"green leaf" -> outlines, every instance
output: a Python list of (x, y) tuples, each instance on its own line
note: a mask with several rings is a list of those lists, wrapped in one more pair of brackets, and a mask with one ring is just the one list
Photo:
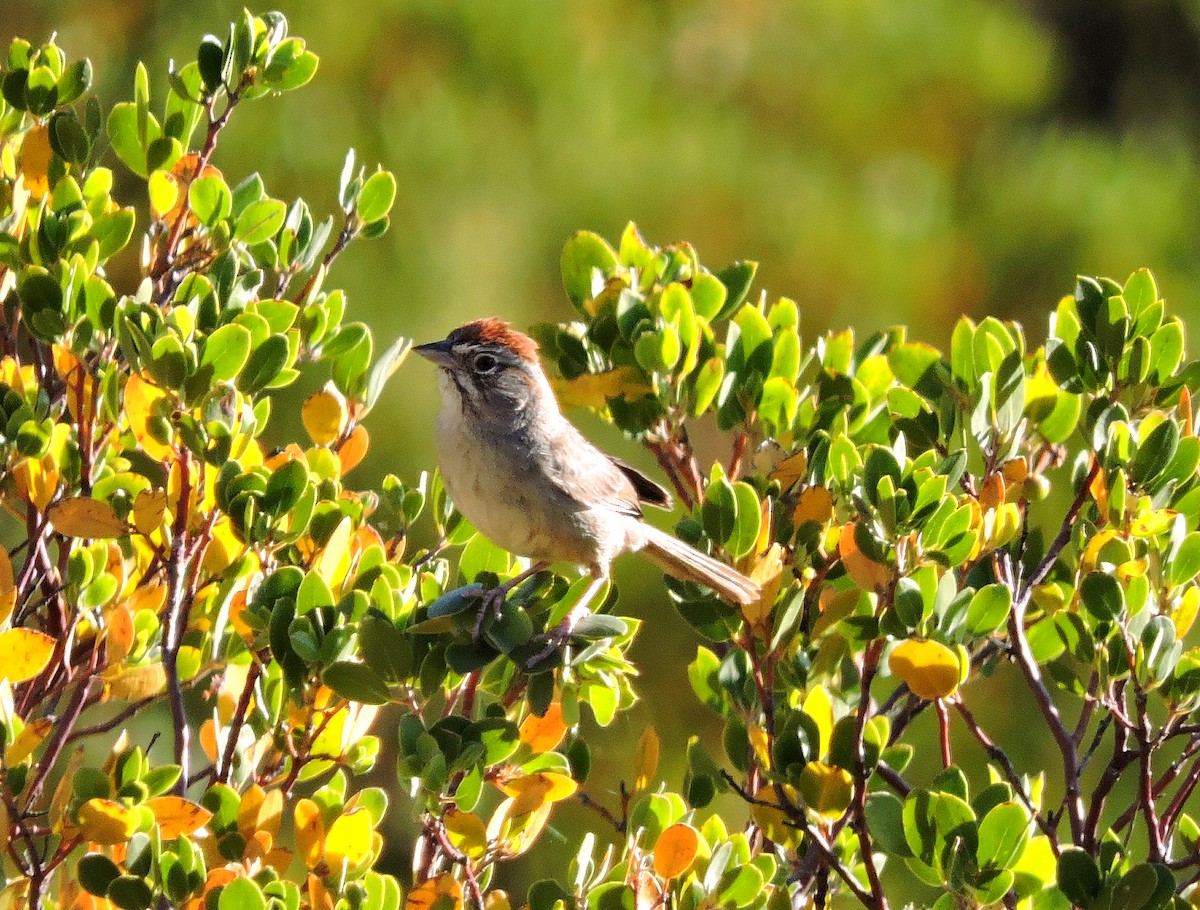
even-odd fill
[(211, 228), (220, 221), (228, 217), (232, 208), (232, 193), (223, 178), (215, 175), (204, 175), (191, 182), (188, 192), (189, 203), (192, 211), (200, 222)]
[(1175, 587), (1192, 580), (1200, 571), (1200, 532), (1191, 532), (1183, 540), (1169, 563), (1168, 582), (1170, 586)]
[(79, 882), (88, 893), (100, 897), (104, 897), (110, 884), (121, 875), (120, 868), (107, 856), (100, 853), (89, 853), (82, 857), (78, 864), (78, 874)]
[(397, 191), (397, 181), (393, 174), (387, 171), (378, 171), (370, 176), (364, 183), (357, 199), (357, 215), (365, 223), (372, 223), (387, 216), (394, 202)]
[(121, 875), (110, 883), (106, 895), (107, 899), (123, 910), (141, 910), (150, 906), (154, 896), (153, 891), (143, 877), (134, 875)]
[(322, 674), (322, 681), (340, 696), (349, 700), (365, 704), (378, 705), (386, 704), (390, 699), (390, 690), (382, 677), (366, 665), (349, 661), (337, 661), (327, 667)]
[(266, 900), (258, 885), (252, 879), (245, 877), (238, 877), (231, 881), (222, 888), (217, 903), (217, 910), (266, 910)]
[(737, 528), (737, 519), (738, 501), (733, 486), (723, 475), (709, 482), (701, 512), (702, 521), (706, 535), (716, 543), (723, 545), (728, 541)]
[(869, 831), (876, 844), (889, 853), (897, 856), (906, 857), (913, 856), (904, 834), (903, 804), (897, 796), (889, 792), (882, 791), (868, 794), (866, 806), (866, 817)]
[(696, 283), (701, 276), (693, 281), (692, 293), (698, 314), (710, 319), (725, 316), (737, 309), (746, 297), (753, 282), (758, 266), (758, 262), (740, 259), (719, 272), (715, 276), (726, 289), (726, 297), (718, 312), (709, 317), (710, 303), (697, 295)]
[(973, 596), (967, 608), (966, 628), (972, 635), (983, 636), (991, 634), (1006, 622), (1012, 606), (1012, 593), (1008, 587), (1000, 584), (989, 584), (978, 590)]
[(252, 337), (250, 331), (241, 325), (230, 323), (218, 328), (206, 338), (200, 363), (201, 367), (212, 366), (214, 381), (228, 381), (233, 379), (244, 367), (249, 357)]
[(85, 161), (91, 151), (91, 143), (73, 110), (57, 111), (51, 118), (49, 124), (49, 136), (54, 153), (69, 163), (79, 165)]
[(593, 232), (581, 231), (570, 238), (564, 248), (561, 259), (561, 269), (564, 288), (572, 302), (577, 306), (593, 296), (596, 278), (601, 283), (619, 267), (617, 255), (603, 238)]
[(282, 226), (286, 215), (287, 207), (282, 201), (274, 199), (261, 199), (249, 204), (237, 218), (234, 234), (235, 238), (250, 246), (264, 242), (274, 237)]
[(735, 522), (733, 532), (725, 543), (726, 548), (733, 558), (740, 558), (750, 553), (754, 548), (759, 535), (761, 520), (761, 509), (757, 494), (749, 484), (740, 481), (733, 486), (735, 501)]
[(209, 93), (215, 92), (222, 84), (224, 77), (225, 50), (221, 40), (210, 34), (204, 36), (199, 46), (197, 54), (197, 62), (202, 80)]
[(290, 351), (287, 338), (279, 334), (272, 334), (259, 347), (252, 352), (243, 368), (239, 373), (237, 381), (238, 389), (247, 394), (253, 394), (263, 389), (278, 377), (290, 360)]
[(93, 74), (93, 69), (90, 59), (84, 58), (73, 63), (67, 67), (57, 81), (57, 105), (62, 106), (71, 104), (91, 87)]
[(1014, 802), (1004, 802), (992, 808), (979, 824), (979, 844), (976, 852), (979, 865), (985, 868), (1010, 869), (1020, 856), (1028, 839), (1028, 819), (1024, 809)]
[(1172, 460), (1178, 448), (1180, 440), (1180, 429), (1173, 419), (1167, 418), (1155, 427), (1139, 445), (1130, 468), (1130, 477), (1134, 484), (1143, 488), (1151, 484)]
[(98, 256), (101, 261), (107, 260), (125, 247), (131, 238), (135, 225), (136, 218), (134, 208), (120, 208), (114, 211), (102, 214), (94, 220), (90, 232), (99, 244)]
[(754, 865), (744, 864), (728, 870), (721, 876), (716, 891), (716, 899), (719, 905), (726, 907), (730, 906), (739, 908), (749, 906), (761, 893), (764, 883), (762, 872)]
[(1083, 604), (1093, 616), (1102, 621), (1111, 621), (1120, 615), (1125, 606), (1124, 592), (1116, 578), (1104, 572), (1094, 571), (1085, 577), (1080, 585), (1080, 596)]
[(1110, 907), (1114, 910), (1140, 910), (1150, 905), (1158, 884), (1158, 875), (1154, 867), (1147, 863), (1141, 863), (1131, 867), (1114, 886)]
[(268, 513), (275, 516), (283, 515), (299, 502), (309, 478), (309, 471), (304, 461), (296, 459), (288, 461), (273, 472), (267, 484), (262, 501), (262, 507)]
[(1058, 887), (1072, 904), (1086, 910), (1099, 895), (1102, 883), (1099, 869), (1090, 855), (1081, 849), (1070, 847), (1061, 853), (1057, 862), (1057, 877)]
[(137, 109), (133, 103), (125, 102), (114, 105), (109, 115), (107, 123), (107, 131), (112, 149), (124, 164), (134, 173), (144, 178), (148, 176), (145, 149), (139, 136)]

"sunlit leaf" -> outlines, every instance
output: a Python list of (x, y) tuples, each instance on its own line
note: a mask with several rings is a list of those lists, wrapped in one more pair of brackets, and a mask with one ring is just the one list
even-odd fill
[(33, 678), (47, 666), (56, 646), (56, 639), (39, 631), (23, 628), (18, 628), (0, 632), (0, 677), (14, 683), (19, 683)]
[(81, 496), (60, 500), (49, 509), (49, 517), (56, 531), (68, 537), (85, 538), (113, 538), (125, 535), (129, 529), (127, 524), (117, 517), (111, 505), (106, 502)]
[(147, 800), (145, 806), (151, 810), (159, 827), (161, 835), (166, 841), (182, 836), (190, 835), (207, 823), (212, 816), (210, 811), (184, 798), (175, 796), (161, 796)]
[(694, 827), (685, 823), (677, 823), (664, 830), (654, 845), (654, 865), (656, 873), (666, 879), (674, 878), (688, 871), (697, 856), (700, 844), (700, 834)]
[(544, 716), (540, 717), (531, 712), (522, 722), (519, 728), (519, 739), (537, 755), (555, 749), (564, 737), (569, 726), (564, 722), (561, 703), (556, 700), (551, 703)]
[(931, 700), (947, 697), (955, 692), (959, 684), (960, 668), (958, 657), (954, 651), (937, 642), (930, 640), (908, 639), (894, 648), (889, 658), (889, 667), (918, 697)]
[(126, 843), (140, 825), (140, 816), (138, 812), (119, 803), (109, 800), (94, 798), (85, 802), (80, 808), (78, 813), (80, 832), (87, 841), (103, 845), (113, 845)]
[(370, 813), (364, 808), (350, 810), (340, 815), (330, 826), (325, 841), (325, 852), (326, 862), (334, 869), (340, 869), (344, 866), (353, 869), (366, 860), (371, 854), (374, 832)]

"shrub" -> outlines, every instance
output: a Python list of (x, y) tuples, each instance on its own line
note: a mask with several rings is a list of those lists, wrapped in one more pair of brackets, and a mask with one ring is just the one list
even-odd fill
[[(960, 320), (946, 355), (895, 330), (857, 342), (849, 329), (802, 344), (796, 302), (751, 295), (753, 262), (709, 272), (688, 244), (652, 247), (630, 225), (616, 247), (586, 231), (567, 242), (561, 270), (577, 321), (536, 329), (562, 401), (598, 411), (654, 453), (685, 509), (677, 533), (728, 558), (763, 584), (763, 600), (739, 610), (692, 584), (668, 581), (671, 600), (703, 642), (685, 673), (697, 698), (724, 723), (723, 742), (663, 742), (648, 728), (624, 759), (629, 775), (616, 798), (588, 791), (590, 736), (636, 702), (636, 668), (626, 655), (642, 621), (614, 614), (615, 590), (559, 649), (545, 640), (588, 581), (544, 571), (517, 588), (498, 612), (477, 619), (481, 591), (521, 568), (459, 518), (435, 474), (357, 492), (344, 482), (370, 444), (363, 422), (408, 348), (404, 341), (379, 354), (326, 275), (348, 242), (385, 231), (396, 179), (346, 163), (339, 186), (340, 222), (316, 220), (306, 202), (273, 199), (256, 173), (231, 184), (211, 162), (222, 128), (244, 103), (307, 83), (318, 61), (279, 14), (245, 15), (169, 77), (165, 100), (152, 109), (149, 74), (138, 67), (132, 101), (101, 111), (86, 60), (69, 63), (55, 44), (10, 46), (0, 110), (1, 494), (15, 545), (0, 554), (0, 706), (6, 901), (35, 907), (398, 908), (397, 878), (378, 869), (387, 793), (361, 783), (382, 748), (372, 726), (380, 705), (399, 705), (398, 776), (415, 800), (409, 910), (562, 906), (755, 910), (848, 899), (881, 908), (911, 896), (937, 905), (1139, 910), (1186, 904), (1200, 870), (1199, 827), (1187, 810), (1200, 774), (1200, 652), (1187, 644), (1200, 602), (1200, 452), (1191, 409), (1200, 366), (1184, 363), (1184, 334), (1145, 270), (1123, 283), (1085, 278), (1054, 308), (1047, 343), (1031, 350), (1019, 325)], [(595, 809), (599, 827), (576, 838), (575, 859), (514, 899), (501, 890), (506, 862), (539, 847), (555, 805), (571, 798)], [(1032, 774), (975, 712), (1016, 689), (1035, 707), (1027, 727), (1054, 742), (1055, 762)], [(331, 380), (302, 406), (307, 443), (263, 450), (273, 393), (322, 364)], [(115, 200), (104, 143), (147, 187), (144, 212)], [(689, 440), (710, 414), (729, 440), (729, 458), (704, 468)], [(137, 286), (113, 287), (107, 267), (131, 245), (140, 214), (145, 225)], [(658, 779), (661, 750), (687, 755), (683, 780)], [(169, 736), (141, 738), (158, 711), (170, 714)], [(933, 749), (913, 729), (926, 713), (937, 723)], [(432, 545), (409, 543), (418, 521)], [(952, 727), (979, 745), (964, 751)]]

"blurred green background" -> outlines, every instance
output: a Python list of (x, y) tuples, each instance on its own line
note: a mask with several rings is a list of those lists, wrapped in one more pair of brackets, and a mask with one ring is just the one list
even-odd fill
[[(380, 347), (398, 335), (434, 339), (466, 319), (496, 313), (521, 325), (573, 316), (558, 279), (558, 251), (571, 232), (588, 227), (614, 239), (631, 219), (653, 244), (689, 239), (714, 269), (738, 257), (761, 262), (759, 285), (800, 302), (805, 336), (850, 325), (861, 334), (894, 323), (908, 324), (913, 336), (943, 347), (960, 313), (1019, 318), (1040, 341), (1048, 310), (1080, 272), (1124, 278), (1142, 264), (1153, 268), (1174, 312), (1190, 317), (1200, 296), (1200, 116), (1200, 3), (1195, 0), (923, 0), (917, 4), (878, 0), (428, 0), (298, 1), (281, 4), (293, 28), (322, 59), (316, 80), (302, 91), (242, 108), (224, 135), (215, 162), (232, 182), (257, 169), (276, 197), (304, 195), (319, 213), (331, 212), (345, 148), (395, 171), (401, 187), (387, 237), (357, 244), (338, 262), (329, 284), (348, 289), (352, 317), (371, 324)], [(6, 0), (0, 35), (42, 40), (54, 31), (70, 56), (90, 56), (97, 67), (97, 91), (107, 104), (131, 95), (133, 61), (147, 61), (160, 105), (168, 59), (190, 60), (204, 32), (222, 33), (243, 4), (227, 0)], [(645, 705), (610, 734), (620, 747), (596, 757), (603, 780), (617, 780), (643, 721), (677, 741), (703, 724), (682, 672), (696, 644), (647, 570), (621, 565), (628, 611), (652, 617), (641, 642)], [(377, 445), (352, 480), (368, 489), (389, 469), (409, 478), (432, 463), (433, 373), (416, 362), (406, 364), (368, 424)], [(302, 437), (295, 408), (279, 407), (271, 443)], [(584, 419), (588, 432), (629, 457), (634, 447)], [(679, 786), (680, 756), (666, 755), (663, 767), (672, 786)], [(1020, 718), (1022, 707), (996, 705), (992, 717)], [(128, 200), (142, 192), (118, 164)]]

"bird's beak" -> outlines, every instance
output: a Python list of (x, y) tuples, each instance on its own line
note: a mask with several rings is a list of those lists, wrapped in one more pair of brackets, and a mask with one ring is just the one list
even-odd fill
[(429, 360), (438, 366), (449, 369), (453, 363), (454, 357), (449, 340), (437, 341), (416, 346), (413, 350), (421, 356)]

